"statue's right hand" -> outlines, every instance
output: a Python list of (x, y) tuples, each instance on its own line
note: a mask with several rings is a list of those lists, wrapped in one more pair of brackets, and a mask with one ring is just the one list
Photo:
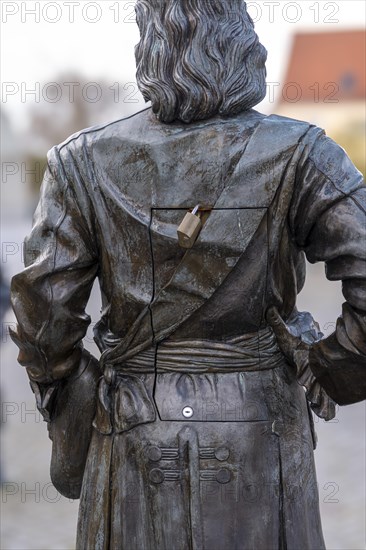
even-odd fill
[(290, 332), (278, 311), (276, 307), (272, 306), (267, 309), (266, 315), (266, 319), (275, 334), (278, 345), (281, 350), (290, 364), (296, 368), (297, 374), (301, 373), (307, 363), (309, 350), (310, 346), (302, 341), (299, 337), (295, 336)]

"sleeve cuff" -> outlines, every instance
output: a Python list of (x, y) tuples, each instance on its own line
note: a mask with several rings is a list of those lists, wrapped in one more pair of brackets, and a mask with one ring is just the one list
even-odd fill
[(338, 342), (335, 334), (334, 334), (310, 347), (309, 356), (309, 365), (312, 374), (320, 385), (335, 402), (340, 405), (346, 405), (356, 403), (366, 399), (366, 358), (361, 355), (355, 354), (343, 349)]

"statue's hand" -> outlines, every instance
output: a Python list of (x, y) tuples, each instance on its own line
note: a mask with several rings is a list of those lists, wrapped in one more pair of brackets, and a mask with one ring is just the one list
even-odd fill
[(288, 329), (285, 323), (279, 313), (276, 307), (272, 306), (266, 311), (266, 319), (268, 323), (272, 328), (275, 334), (277, 341), (279, 347), (290, 364), (296, 368), (297, 377), (301, 375), (308, 364), (308, 358), (310, 346), (301, 340), (301, 338), (294, 336)]
[(268, 323), (272, 328), (275, 334), (279, 348), (282, 351), (288, 362), (295, 370), (298, 383), (304, 387), (306, 391), (306, 397), (316, 415), (327, 420), (334, 418), (335, 414), (335, 404), (332, 400), (321, 387), (312, 373), (309, 364), (309, 355), (310, 345), (302, 341), (300, 337), (294, 336), (289, 330), (275, 307), (269, 307), (266, 313), (266, 319)]

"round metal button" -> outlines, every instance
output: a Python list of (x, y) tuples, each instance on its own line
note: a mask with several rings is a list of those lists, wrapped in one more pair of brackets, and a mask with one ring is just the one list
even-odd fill
[(228, 470), (224, 468), (222, 469), (221, 469), (217, 472), (216, 479), (219, 483), (224, 484), (228, 483), (231, 479), (231, 472)]
[(221, 448), (217, 448), (214, 452), (216, 460), (223, 461), (227, 460), (230, 454), (229, 449), (228, 449), (224, 447), (219, 447)]
[(187, 406), (183, 408), (182, 413), (185, 418), (188, 418), (192, 417), (193, 413), (193, 409), (189, 406)]
[(149, 446), (147, 453), (150, 460), (155, 462), (160, 460), (162, 455), (161, 449), (159, 447), (155, 446), (151, 446), (150, 448)]
[(159, 484), (163, 482), (164, 480), (164, 472), (161, 470), (157, 468), (155, 468), (150, 471), (149, 476), (150, 481), (155, 484)]

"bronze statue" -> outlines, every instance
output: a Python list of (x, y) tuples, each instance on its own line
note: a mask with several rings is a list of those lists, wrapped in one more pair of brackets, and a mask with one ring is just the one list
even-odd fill
[[(53, 444), (51, 475), (56, 487), (65, 495), (80, 498), (77, 548), (149, 550), (306, 549), (324, 549), (313, 456), (314, 440), (311, 411), (328, 420), (334, 416), (334, 402), (344, 405), (363, 400), (366, 394), (365, 289), (366, 190), (361, 175), (342, 150), (317, 126), (277, 116), (266, 116), (252, 109), (265, 95), (265, 48), (260, 44), (243, 0), (137, 0), (136, 9), (141, 38), (136, 50), (138, 86), (153, 107), (107, 125), (82, 131), (51, 151), (33, 230), (25, 245), (25, 270), (12, 280), (13, 305), (19, 324), (14, 338), (20, 348), (19, 362), (26, 367), (39, 407), (48, 423)], [(344, 305), (334, 333), (324, 340), (310, 314), (297, 312), (295, 300), (305, 280), (305, 254), (310, 262), (325, 261), (328, 280), (343, 280)], [(99, 362), (83, 349), (82, 341), (90, 321), (85, 309), (95, 277), (99, 278), (103, 308), (94, 336), (102, 354)]]

